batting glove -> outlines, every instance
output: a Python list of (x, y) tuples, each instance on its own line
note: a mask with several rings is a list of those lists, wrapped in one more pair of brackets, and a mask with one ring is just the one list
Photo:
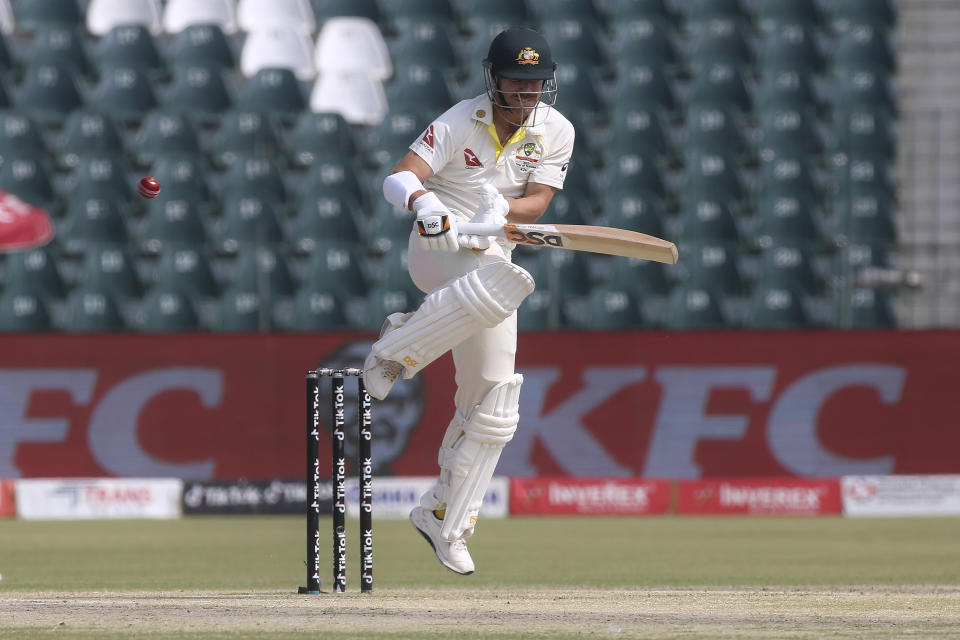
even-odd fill
[(412, 205), (417, 214), (416, 225), (422, 247), (427, 250), (455, 252), (460, 248), (456, 226), (456, 219), (447, 207), (443, 205), (434, 193), (428, 192), (415, 200)]

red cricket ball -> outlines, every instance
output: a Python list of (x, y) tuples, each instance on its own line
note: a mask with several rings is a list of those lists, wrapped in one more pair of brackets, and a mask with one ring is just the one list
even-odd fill
[(161, 187), (157, 179), (151, 176), (148, 176), (141, 179), (138, 185), (138, 192), (140, 196), (149, 199), (155, 198), (160, 193)]

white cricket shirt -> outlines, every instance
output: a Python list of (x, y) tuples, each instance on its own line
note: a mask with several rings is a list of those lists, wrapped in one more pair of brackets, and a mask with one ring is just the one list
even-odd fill
[(430, 165), (435, 174), (424, 182), (424, 186), (435, 193), (444, 205), (470, 219), (480, 205), (480, 185), (491, 182), (507, 200), (523, 196), (527, 182), (535, 182), (562, 189), (573, 147), (575, 134), (573, 125), (554, 108), (539, 105), (548, 112), (535, 126), (522, 126), (508, 143), (501, 148), (492, 123), (492, 104), (485, 93), (473, 99), (461, 101), (434, 120), (409, 148)]

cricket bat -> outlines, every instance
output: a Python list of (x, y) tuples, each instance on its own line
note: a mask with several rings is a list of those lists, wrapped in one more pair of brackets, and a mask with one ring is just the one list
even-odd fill
[(652, 236), (632, 231), (615, 228), (587, 225), (498, 224), (462, 222), (457, 225), (457, 233), (462, 234), (497, 237), (516, 244), (573, 250), (644, 259), (674, 265), (678, 259), (678, 251), (674, 243)]

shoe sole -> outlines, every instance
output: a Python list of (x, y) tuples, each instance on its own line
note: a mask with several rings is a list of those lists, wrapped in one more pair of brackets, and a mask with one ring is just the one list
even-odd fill
[(437, 552), (436, 547), (429, 535), (419, 528), (412, 518), (409, 519), (417, 531), (428, 543), (438, 559), (445, 568), (458, 575), (471, 575), (474, 571), (462, 572), (455, 569), (446, 564)]

